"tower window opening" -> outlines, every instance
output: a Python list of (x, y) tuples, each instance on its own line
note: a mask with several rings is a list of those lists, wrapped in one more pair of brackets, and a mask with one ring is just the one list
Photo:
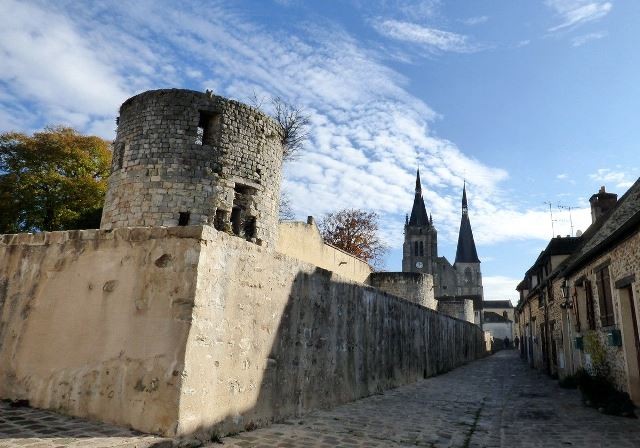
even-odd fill
[(236, 184), (234, 191), (233, 207), (231, 213), (231, 226), (232, 230), (235, 235), (245, 239), (250, 240), (256, 237), (256, 227), (257, 229), (256, 217), (250, 214), (256, 189), (245, 185)]
[(424, 256), (424, 246), (422, 240), (419, 244), (419, 248), (420, 256)]
[(419, 245), (417, 241), (415, 241), (414, 244), (414, 254), (415, 256), (419, 256)]
[(207, 111), (200, 111), (195, 143), (201, 145), (215, 145), (218, 141), (221, 130), (221, 114)]
[(217, 230), (222, 231), (226, 228), (228, 220), (228, 213), (227, 211), (218, 209), (215, 213), (214, 224), (214, 228)]
[(190, 216), (190, 212), (180, 212), (179, 215), (178, 226), (186, 226), (189, 224)]

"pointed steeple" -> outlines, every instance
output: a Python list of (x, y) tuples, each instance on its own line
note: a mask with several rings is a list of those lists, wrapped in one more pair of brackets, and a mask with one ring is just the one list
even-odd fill
[(470, 222), (468, 214), (468, 207), (466, 193), (466, 181), (463, 187), (462, 208), (462, 214), (457, 248), (455, 262), (458, 263), (480, 263), (477, 253)]
[(422, 191), (419, 170), (418, 168), (417, 174), (416, 181), (414, 202), (409, 220), (408, 225), (413, 226), (429, 226), (429, 221), (424, 202), (422, 195)]
[(466, 192), (466, 181), (467, 180), (463, 181), (463, 188), (462, 207), (462, 212), (463, 214), (467, 214), (468, 212), (468, 208)]

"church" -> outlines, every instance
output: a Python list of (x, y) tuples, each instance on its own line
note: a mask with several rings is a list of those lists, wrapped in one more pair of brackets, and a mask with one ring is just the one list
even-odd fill
[(415, 195), (411, 214), (405, 218), (402, 271), (432, 275), (434, 294), (438, 304), (438, 311), (466, 320), (473, 316), (473, 322), (482, 326), (482, 316), (483, 291), (481, 270), (470, 222), (466, 192), (466, 182), (463, 188), (462, 196), (461, 219), (456, 254), (453, 265), (443, 256), (438, 256), (437, 231), (433, 222), (433, 217), (427, 213), (421, 186), (419, 169), (416, 178)]

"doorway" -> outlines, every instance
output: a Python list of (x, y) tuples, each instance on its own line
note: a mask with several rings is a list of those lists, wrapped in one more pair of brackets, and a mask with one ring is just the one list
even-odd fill
[(623, 343), (627, 364), (629, 391), (631, 398), (636, 405), (640, 404), (640, 336), (638, 326), (637, 306), (634, 300), (632, 288), (630, 284), (622, 288), (618, 289), (621, 307)]

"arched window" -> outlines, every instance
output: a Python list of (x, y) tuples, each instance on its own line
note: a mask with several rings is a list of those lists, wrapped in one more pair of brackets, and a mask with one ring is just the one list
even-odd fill
[(419, 256), (419, 245), (418, 241), (415, 241), (414, 244), (414, 254), (415, 256)]
[(424, 256), (424, 248), (422, 240), (419, 244), (419, 246), (420, 256)]

